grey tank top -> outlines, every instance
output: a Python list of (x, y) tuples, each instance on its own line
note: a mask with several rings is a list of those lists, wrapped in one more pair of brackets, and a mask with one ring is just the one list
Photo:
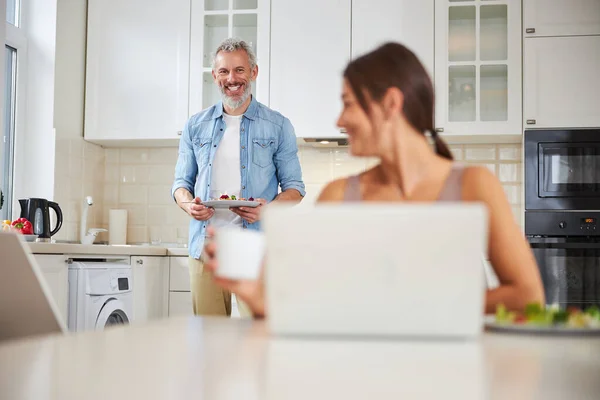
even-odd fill
[[(454, 164), (437, 200), (438, 201), (462, 201), (462, 179), (465, 167), (462, 165)], [(362, 197), (360, 189), (360, 183), (359, 176), (355, 175), (348, 178), (343, 201), (346, 202), (357, 202), (362, 201)]]

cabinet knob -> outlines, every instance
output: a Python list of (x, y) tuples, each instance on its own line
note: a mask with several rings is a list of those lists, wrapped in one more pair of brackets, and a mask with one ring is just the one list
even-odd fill
[(138, 259), (136, 262), (137, 264), (142, 265), (143, 264), (143, 260), (142, 259)]
[(177, 135), (180, 136), (182, 136), (182, 131), (177, 131)]
[(536, 124), (536, 120), (534, 119), (527, 119), (526, 122), (526, 124), (531, 125), (532, 125)]
[(435, 128), (435, 132), (439, 133), (443, 133), (444, 132), (444, 128), (442, 127), (438, 128)]
[(526, 33), (535, 33), (535, 28), (526, 28)]

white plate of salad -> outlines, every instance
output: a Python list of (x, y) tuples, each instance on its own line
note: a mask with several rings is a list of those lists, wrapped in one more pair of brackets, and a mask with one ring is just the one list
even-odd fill
[(569, 334), (584, 335), (589, 334), (600, 335), (600, 307), (593, 305), (582, 310), (574, 308), (561, 309), (558, 307), (543, 307), (538, 304), (528, 304), (524, 312), (515, 312), (509, 311), (502, 305), (497, 307), (496, 314), (486, 317), (485, 326), (491, 331), (519, 333), (542, 334)]
[(239, 199), (234, 195), (222, 194), (219, 199), (214, 199), (207, 201), (202, 202), (201, 204), (207, 207), (215, 208), (216, 209), (221, 208), (242, 207), (246, 207), (253, 208), (258, 207), (261, 203), (256, 201), (251, 197), (248, 199), (241, 198)]

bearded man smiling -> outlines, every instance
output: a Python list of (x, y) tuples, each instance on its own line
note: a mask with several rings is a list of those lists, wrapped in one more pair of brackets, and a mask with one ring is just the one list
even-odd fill
[[(252, 86), (258, 76), (258, 68), (253, 50), (245, 41), (231, 38), (225, 40), (214, 52), (212, 75), (221, 95), (220, 102), (192, 116), (185, 126), (181, 137), (172, 194), (176, 202), (191, 218), (189, 230), (189, 265), (193, 310), (196, 315), (231, 315), (231, 294), (217, 287), (200, 259), (206, 235), (206, 229), (209, 224), (216, 227), (235, 226), (245, 229), (260, 230), (260, 218), (262, 205), (274, 201), (299, 202), (306, 193), (297, 152), (296, 137), (291, 122), (287, 118), (257, 101), (252, 94)], [(255, 198), (261, 205), (255, 208), (238, 207), (217, 210), (203, 206), (200, 202), (218, 197), (224, 193), (241, 198)], [(238, 303), (241, 315), (249, 316), (247, 309)]]

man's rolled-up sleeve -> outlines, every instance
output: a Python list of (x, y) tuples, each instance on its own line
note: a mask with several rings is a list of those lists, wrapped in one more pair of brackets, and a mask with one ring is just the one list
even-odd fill
[(305, 196), (305, 186), (302, 177), (302, 173), (298, 155), (298, 149), (294, 129), (289, 119), (284, 118), (278, 147), (274, 157), (274, 161), (276, 168), (277, 177), (282, 191), (293, 189), (297, 190), (303, 196)]
[(175, 191), (180, 188), (184, 188), (194, 195), (194, 186), (198, 172), (198, 168), (192, 143), (190, 125), (189, 120), (185, 126), (179, 144), (178, 159), (176, 164), (174, 181), (171, 194), (174, 198)]

